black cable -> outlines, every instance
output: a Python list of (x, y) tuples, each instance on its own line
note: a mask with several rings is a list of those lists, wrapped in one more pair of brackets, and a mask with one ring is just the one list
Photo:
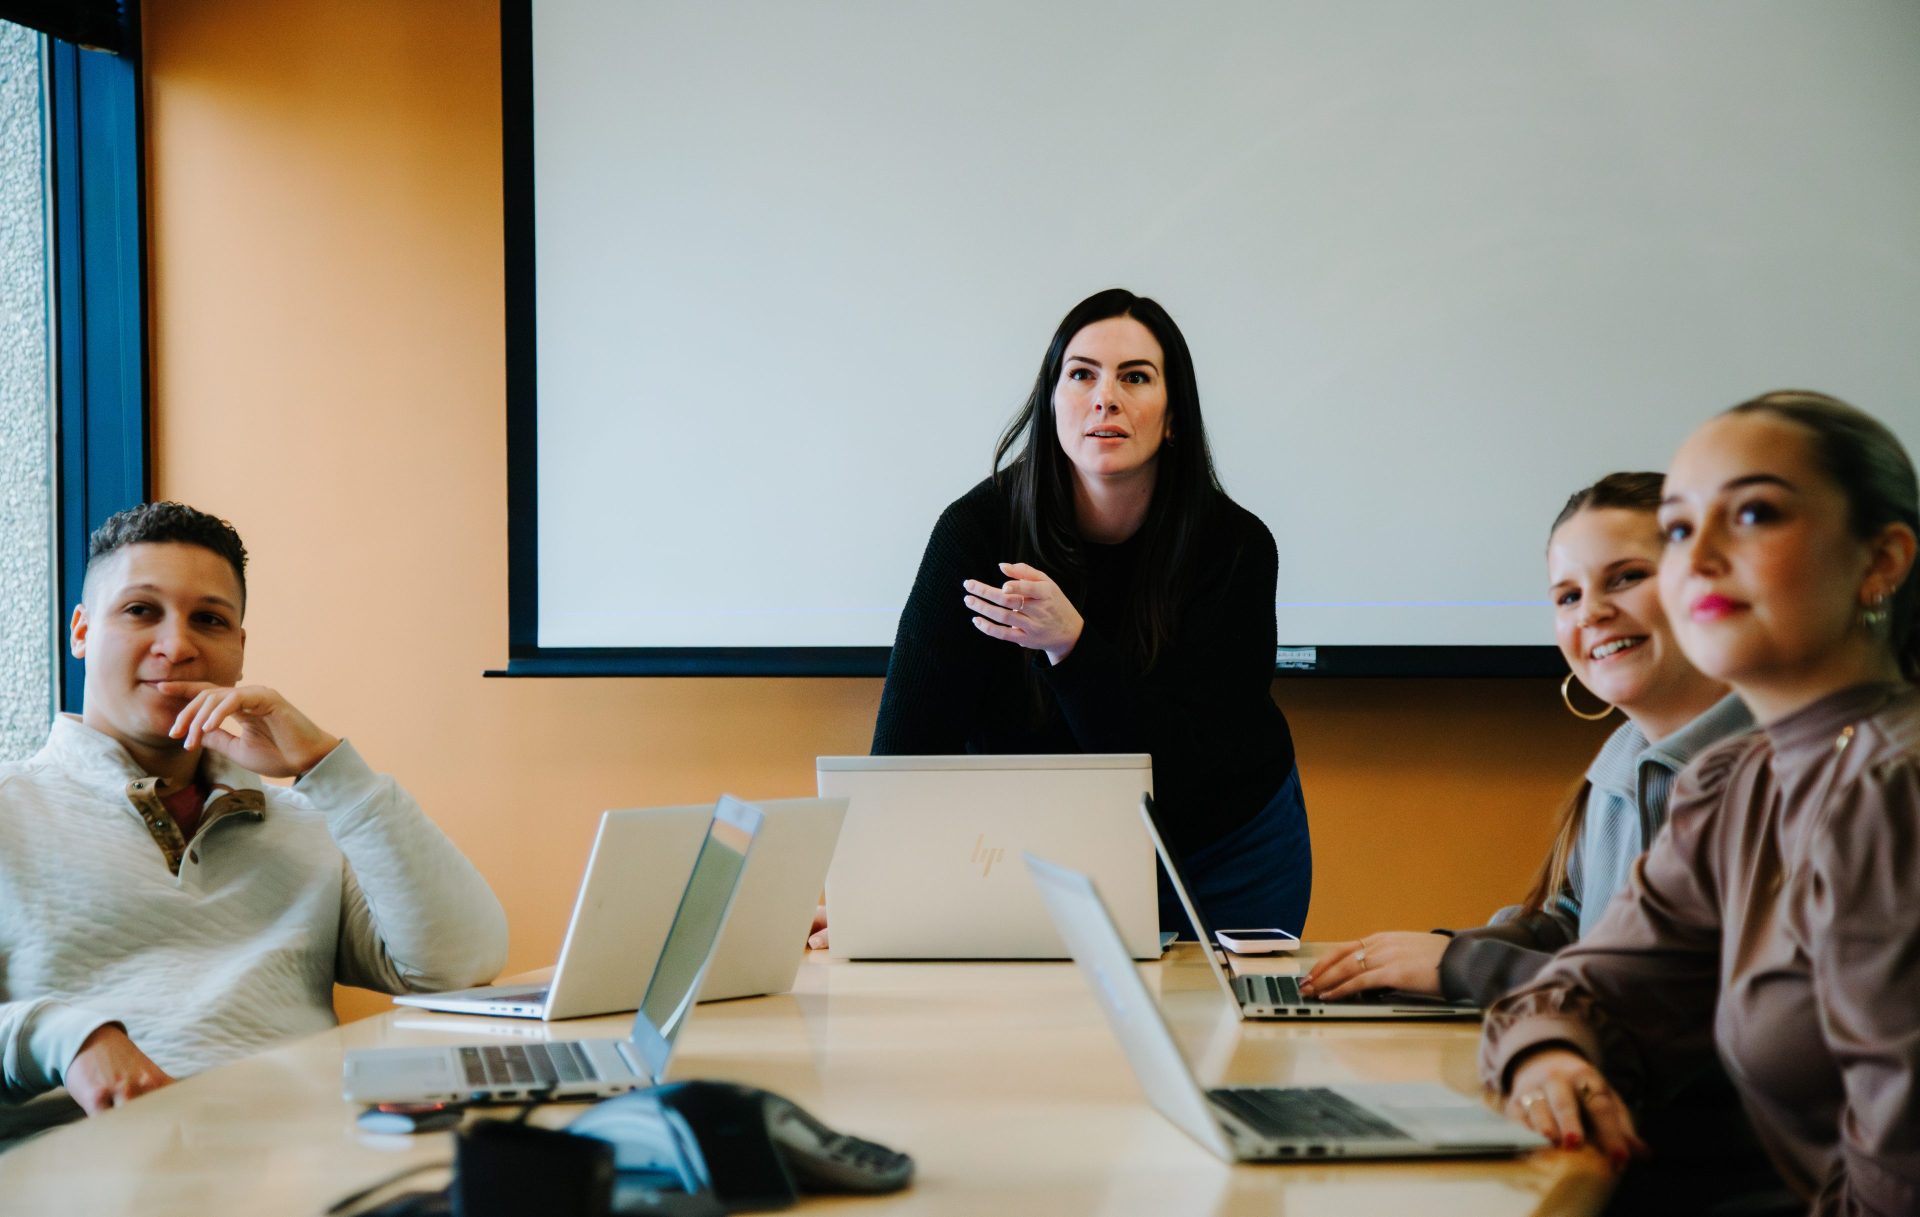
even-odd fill
[(337, 1201), (325, 1211), (328, 1217), (332, 1217), (354, 1207), (379, 1191), (418, 1174), (431, 1170), (450, 1168), (453, 1164), (451, 1160), (411, 1165), (385, 1177)]
[[(334, 1217), (362, 1202), (377, 1192), (413, 1176), (434, 1169), (450, 1168), (455, 1164), (450, 1160), (419, 1164), (405, 1168), (379, 1180), (339, 1200), (326, 1210), (327, 1217)], [(557, 1084), (528, 1094), (513, 1104), (519, 1111), (509, 1123), (516, 1125), (526, 1124), (534, 1110), (548, 1101), (557, 1088)], [(449, 1106), (470, 1110), (475, 1104)]]
[(511, 1122), (516, 1125), (521, 1125), (527, 1122), (535, 1108), (546, 1103), (557, 1088), (557, 1084), (548, 1086), (543, 1090), (530, 1093), (516, 1103), (520, 1112)]

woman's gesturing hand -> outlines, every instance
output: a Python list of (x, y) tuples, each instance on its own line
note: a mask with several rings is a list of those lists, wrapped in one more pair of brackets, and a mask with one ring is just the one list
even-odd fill
[(1318, 959), (1301, 985), (1302, 991), (1328, 1001), (1375, 989), (1391, 989), (1431, 995), (1440, 995), (1439, 962), (1450, 940), (1439, 934), (1415, 932), (1388, 932), (1370, 935), (1360, 941), (1338, 944)]
[(998, 587), (973, 580), (963, 581), (965, 606), (974, 613), (973, 624), (989, 636), (1046, 653), (1051, 663), (1058, 664), (1068, 656), (1078, 641), (1084, 628), (1084, 620), (1055, 582), (1040, 570), (1023, 563), (999, 563), (1000, 570), (1010, 578)]
[(1505, 1108), (1507, 1116), (1539, 1132), (1555, 1145), (1571, 1149), (1581, 1145), (1584, 1125), (1590, 1132), (1594, 1143), (1616, 1167), (1624, 1166), (1630, 1156), (1646, 1154), (1647, 1146), (1636, 1134), (1630, 1112), (1603, 1075), (1582, 1055), (1564, 1048), (1549, 1047), (1524, 1057), (1513, 1074)]

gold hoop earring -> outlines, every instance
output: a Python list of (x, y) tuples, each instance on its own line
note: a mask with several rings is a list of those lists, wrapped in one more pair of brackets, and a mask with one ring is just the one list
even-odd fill
[(1560, 689), (1564, 703), (1571, 714), (1585, 721), (1599, 721), (1608, 717), (1616, 709), (1612, 704), (1603, 704), (1603, 709), (1596, 713), (1583, 712), (1573, 704), (1570, 694), (1571, 687), (1576, 675), (1570, 671), (1563, 680)]

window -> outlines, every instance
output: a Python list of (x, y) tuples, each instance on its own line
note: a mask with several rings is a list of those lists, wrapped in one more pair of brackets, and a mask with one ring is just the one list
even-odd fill
[(138, 0), (71, 0), (63, 4), (0, 0), (0, 760), (24, 755), (43, 740), (51, 707), (79, 709), (82, 682), (79, 662), (63, 655), (66, 611), (78, 599), (89, 532), (109, 515), (148, 497), (148, 438)]
[(49, 357), (48, 198), (43, 36), (22, 26), (0, 20), (0, 761), (29, 755), (42, 743), (55, 699), (56, 591), (54, 559), (53, 415)]

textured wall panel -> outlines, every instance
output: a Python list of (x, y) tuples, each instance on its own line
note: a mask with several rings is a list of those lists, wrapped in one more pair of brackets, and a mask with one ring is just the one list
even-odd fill
[(51, 414), (49, 392), (42, 88), (38, 34), (0, 21), (0, 761), (32, 753), (44, 736), (52, 704), (50, 600), (53, 577), (51, 543)]

